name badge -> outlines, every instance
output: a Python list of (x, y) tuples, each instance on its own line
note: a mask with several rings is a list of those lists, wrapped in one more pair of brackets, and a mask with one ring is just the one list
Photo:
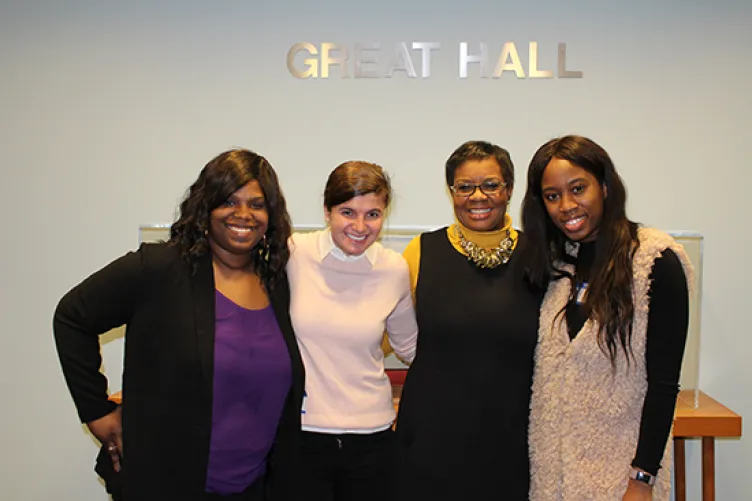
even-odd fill
[(585, 302), (588, 286), (588, 282), (582, 282), (577, 288), (575, 302), (577, 305), (581, 305)]

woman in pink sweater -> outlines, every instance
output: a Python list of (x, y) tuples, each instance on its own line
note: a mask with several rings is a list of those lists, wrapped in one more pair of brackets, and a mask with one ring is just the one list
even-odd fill
[(410, 363), (414, 355), (418, 331), (411, 297), (408, 267), (402, 256), (377, 242), (391, 197), (390, 183), (382, 168), (372, 163), (353, 161), (338, 166), (329, 176), (324, 195), (324, 207), (327, 229), (311, 233), (296, 233), (291, 240), (291, 257), (287, 267), (291, 286), (291, 316), (306, 371), (306, 392), (302, 412), (302, 486), (309, 501), (385, 501), (389, 490), (376, 488), (390, 472), (395, 450), (392, 426), (395, 416), (389, 379), (385, 375), (381, 342), (385, 329), (397, 356)]

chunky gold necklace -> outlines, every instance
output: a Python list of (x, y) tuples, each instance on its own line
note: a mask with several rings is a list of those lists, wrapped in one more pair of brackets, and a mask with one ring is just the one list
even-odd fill
[(507, 229), (505, 238), (501, 241), (497, 247), (487, 250), (466, 239), (458, 227), (455, 227), (460, 241), (460, 246), (467, 255), (468, 259), (480, 268), (495, 268), (502, 264), (506, 264), (509, 260), (514, 250), (514, 241), (511, 237), (509, 229)]

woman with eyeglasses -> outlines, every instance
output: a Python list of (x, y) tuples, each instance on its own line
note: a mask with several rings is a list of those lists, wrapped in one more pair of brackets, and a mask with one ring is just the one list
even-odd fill
[(470, 141), (457, 148), (446, 162), (446, 179), (455, 211), (455, 224), (414, 238), (404, 252), (410, 271), (419, 331), (417, 351), (403, 389), (397, 424), (399, 452), (397, 492), (400, 500), (429, 499), (439, 501), (503, 499), (509, 501), (527, 500), (529, 484), (527, 433), (531, 383), (542, 292), (528, 286), (520, 258), (527, 245), (524, 235), (514, 229), (507, 209), (514, 185), (514, 168), (507, 150), (484, 141)]

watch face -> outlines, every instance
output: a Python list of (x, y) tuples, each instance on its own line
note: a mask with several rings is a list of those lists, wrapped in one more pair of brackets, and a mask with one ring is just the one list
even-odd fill
[(652, 486), (655, 482), (655, 476), (649, 474), (638, 470), (632, 470), (629, 477), (637, 481), (645, 483)]

